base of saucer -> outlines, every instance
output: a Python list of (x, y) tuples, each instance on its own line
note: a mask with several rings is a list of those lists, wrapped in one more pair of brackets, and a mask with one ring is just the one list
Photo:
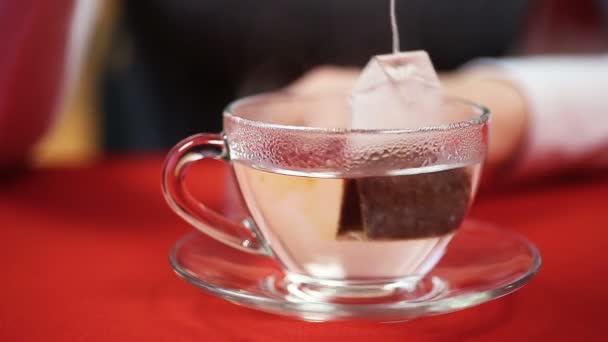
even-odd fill
[(524, 238), (510, 231), (497, 228), (490, 225), (468, 221), (459, 230), (448, 247), (445, 255), (434, 269), (422, 279), (404, 279), (383, 284), (326, 284), (307, 281), (298, 275), (285, 274), (274, 260), (237, 251), (223, 245), (198, 232), (193, 232), (180, 239), (170, 253), (170, 263), (177, 274), (190, 283), (212, 294), (237, 304), (267, 312), (312, 321), (359, 319), (387, 322), (403, 321), (422, 316), (441, 314), (471, 307), (508, 294), (520, 288), (532, 279), (541, 266), (541, 257), (536, 247)]

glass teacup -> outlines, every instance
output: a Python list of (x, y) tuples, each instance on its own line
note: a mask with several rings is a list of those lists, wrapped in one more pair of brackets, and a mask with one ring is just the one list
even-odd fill
[[(204, 233), (237, 249), (273, 257), (280, 263), (289, 282), (298, 284), (297, 289), (306, 288), (311, 300), (357, 299), (383, 296), (397, 289), (410, 289), (437, 264), (454, 234), (463, 221), (474, 198), (487, 147), (487, 131), (490, 113), (485, 108), (461, 99), (446, 99), (441, 106), (446, 122), (442, 125), (412, 129), (347, 129), (348, 107), (342, 94), (303, 96), (282, 92), (250, 97), (231, 104), (224, 113), (224, 132), (220, 134), (198, 134), (183, 140), (168, 154), (163, 173), (163, 188), (166, 199), (176, 213)], [(208, 208), (190, 195), (184, 183), (189, 164), (206, 158), (222, 159), (232, 165), (251, 217), (241, 222), (233, 222)]]

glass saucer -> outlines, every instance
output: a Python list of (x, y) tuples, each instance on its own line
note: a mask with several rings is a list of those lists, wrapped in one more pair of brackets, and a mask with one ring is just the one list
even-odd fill
[(185, 280), (207, 292), (237, 304), (267, 312), (310, 321), (323, 321), (357, 319), (390, 322), (409, 320), (418, 317), (451, 312), (471, 307), (514, 292), (530, 281), (540, 268), (541, 258), (537, 248), (525, 238), (513, 232), (483, 223), (468, 221), (458, 230), (442, 259), (428, 275), (418, 283), (409, 295), (393, 296), (393, 300), (371, 301), (355, 304), (326, 302), (305, 296), (297, 284), (291, 283), (276, 261), (268, 257), (256, 256), (232, 249), (198, 232), (187, 234), (175, 244), (170, 254), (170, 262), (176, 273)]

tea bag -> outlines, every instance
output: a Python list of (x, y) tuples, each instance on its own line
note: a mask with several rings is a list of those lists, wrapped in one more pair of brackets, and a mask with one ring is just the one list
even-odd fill
[(400, 52), (400, 42), (396, 11), (396, 0), (390, 0), (390, 18), (393, 42), (393, 54), (373, 56), (362, 72), (353, 89), (351, 103), (351, 118), (350, 127), (364, 129), (412, 129), (441, 123), (441, 113), (440, 109), (442, 100), (441, 87), (438, 76), (426, 51), (418, 51)]
[(428, 55), (425, 51), (413, 51), (393, 54), (374, 56), (363, 70), (353, 89), (351, 100), (351, 114), (350, 127), (358, 129), (413, 129), (426, 126), (437, 125), (441, 123), (441, 110), (442, 94), (439, 80)]
[(471, 182), (470, 177), (463, 169), (452, 169), (436, 172), (405, 176), (379, 177), (372, 177), (358, 180), (357, 187), (360, 200), (360, 210), (364, 232), (367, 239), (411, 239), (443, 236), (452, 232), (460, 225), (468, 209), (471, 196)]
[[(472, 187), (469, 174), (462, 168), (435, 172), (401, 176), (365, 177), (345, 182), (343, 203), (340, 222), (350, 223), (339, 227), (338, 237), (356, 237), (360, 239), (414, 239), (446, 235), (459, 226), (468, 210)], [(415, 51), (373, 57), (361, 74), (352, 91), (350, 127), (358, 129), (413, 129), (445, 123), (441, 109), (443, 98), (440, 82), (427, 53), (423, 51)]]
[(362, 72), (353, 89), (351, 101), (351, 114), (350, 127), (357, 129), (412, 129), (441, 123), (441, 106), (442, 98), (440, 82), (428, 54), (424, 51), (400, 52), (400, 42), (396, 11), (396, 0), (390, 0), (390, 19), (393, 42), (393, 54), (373, 56)]

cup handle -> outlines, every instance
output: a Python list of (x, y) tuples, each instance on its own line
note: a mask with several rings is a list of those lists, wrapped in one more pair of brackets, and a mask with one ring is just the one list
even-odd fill
[(229, 162), (229, 155), (225, 140), (220, 134), (198, 134), (187, 138), (178, 143), (169, 153), (164, 163), (162, 177), (162, 188), (164, 196), (170, 207), (183, 219), (207, 235), (229, 246), (247, 252), (269, 256), (271, 252), (267, 246), (253, 222), (248, 219), (241, 223), (234, 222), (207, 207), (194, 198), (187, 189), (184, 182), (190, 165), (198, 161), (209, 158)]

